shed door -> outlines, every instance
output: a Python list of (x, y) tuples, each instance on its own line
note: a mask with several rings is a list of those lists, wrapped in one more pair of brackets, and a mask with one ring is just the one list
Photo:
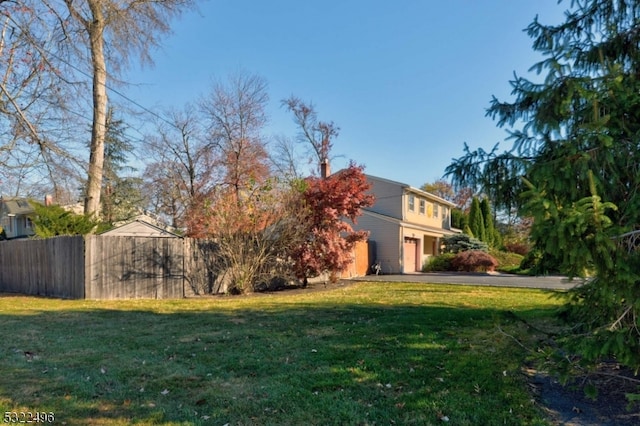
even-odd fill
[(417, 271), (417, 239), (405, 237), (403, 250), (404, 252), (403, 260), (404, 272), (413, 272)]

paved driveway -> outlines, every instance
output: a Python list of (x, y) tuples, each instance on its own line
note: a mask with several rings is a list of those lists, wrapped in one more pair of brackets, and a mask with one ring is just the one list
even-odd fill
[(417, 273), (397, 275), (369, 275), (364, 277), (354, 278), (354, 280), (367, 281), (417, 282), (430, 283), (440, 283), (470, 285), (478, 285), (504, 287), (534, 288), (556, 290), (568, 290), (581, 282), (578, 278), (570, 282), (566, 277), (558, 276), (541, 276), (535, 277), (496, 273), (464, 273), (442, 272), (440, 273)]

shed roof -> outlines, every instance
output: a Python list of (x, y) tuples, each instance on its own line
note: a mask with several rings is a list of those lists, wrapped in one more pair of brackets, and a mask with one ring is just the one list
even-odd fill
[(24, 198), (7, 198), (3, 197), (1, 200), (3, 206), (3, 210), (5, 214), (12, 215), (30, 215), (35, 213), (35, 210), (28, 200)]
[(135, 236), (158, 237), (179, 238), (180, 235), (167, 230), (137, 218), (136, 220), (102, 233), (101, 235), (110, 236)]

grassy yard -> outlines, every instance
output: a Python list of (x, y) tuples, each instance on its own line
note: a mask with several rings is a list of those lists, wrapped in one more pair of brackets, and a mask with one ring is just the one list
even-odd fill
[(529, 320), (549, 316), (560, 303), (551, 293), (536, 290), (395, 283), (357, 283), (325, 291), (285, 293), (187, 300), (73, 301), (14, 296), (0, 296), (0, 328), (3, 338), (0, 347), (0, 412), (53, 412), (56, 424), (81, 425), (122, 425), (129, 424), (294, 425), (309, 424), (336, 425), (443, 424), (460, 425), (547, 424), (531, 397), (521, 368), (526, 354), (507, 334), (522, 337), (525, 329), (507, 310)]

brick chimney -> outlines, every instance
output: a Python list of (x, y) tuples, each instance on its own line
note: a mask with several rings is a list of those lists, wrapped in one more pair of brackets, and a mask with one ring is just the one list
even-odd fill
[(47, 194), (46, 196), (45, 194), (44, 202), (45, 206), (51, 206), (53, 203), (53, 196), (49, 194)]
[(329, 160), (325, 158), (320, 164), (320, 168), (321, 176), (324, 180), (325, 179), (331, 174)]

